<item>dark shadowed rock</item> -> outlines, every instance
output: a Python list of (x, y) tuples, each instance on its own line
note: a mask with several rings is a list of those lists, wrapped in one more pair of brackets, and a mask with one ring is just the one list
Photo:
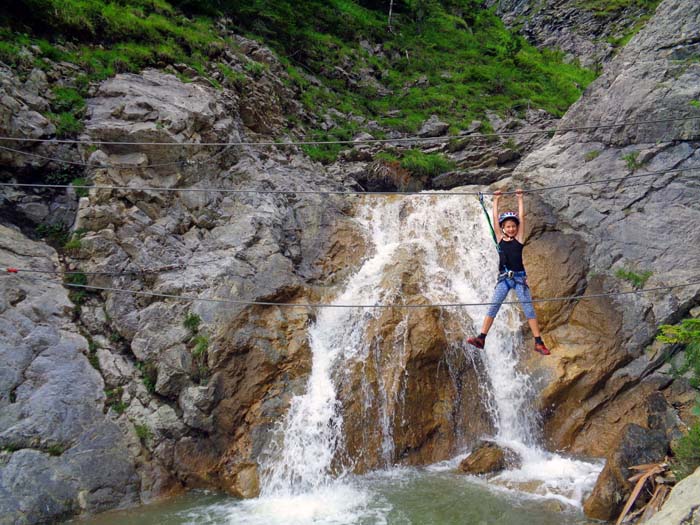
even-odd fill
[(605, 467), (601, 473), (591, 494), (585, 501), (584, 510), (587, 516), (596, 519), (611, 520), (617, 517), (622, 509), (633, 487), (628, 480), (635, 472), (629, 467), (663, 461), (668, 451), (668, 443), (664, 431), (654, 430), (649, 430), (634, 424), (629, 424), (624, 427), (618, 443), (613, 452), (608, 456)]

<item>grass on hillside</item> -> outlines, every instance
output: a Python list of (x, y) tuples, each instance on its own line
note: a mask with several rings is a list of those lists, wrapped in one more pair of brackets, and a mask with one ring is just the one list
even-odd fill
[[(386, 126), (410, 133), (416, 132), (429, 115), (436, 114), (450, 124), (452, 132), (465, 128), (475, 119), (483, 119), (486, 111), (523, 113), (528, 107), (544, 109), (560, 117), (595, 77), (595, 73), (564, 61), (561, 53), (536, 49), (520, 37), (508, 31), (493, 12), (479, 7), (479, 3), (468, 0), (447, 2), (413, 2), (424, 7), (405, 11), (393, 20), (394, 33), (387, 33), (385, 10), (364, 8), (351, 1), (304, 2), (297, 12), (289, 8), (290, 2), (275, 0), (258, 0), (236, 10), (237, 18), (249, 32), (267, 37), (281, 55), (296, 56), (314, 73), (327, 74), (322, 88), (303, 83), (305, 105), (314, 110), (332, 107), (344, 112), (367, 116)], [(354, 79), (361, 78), (361, 68), (372, 69), (392, 94), (380, 96), (372, 83), (358, 82), (352, 89), (334, 67), (339, 64), (352, 65), (345, 73)], [(318, 140), (350, 139), (356, 130), (352, 124), (341, 122), (337, 127), (326, 132), (317, 131), (311, 138)], [(339, 146), (312, 146), (306, 151), (320, 161), (334, 158)], [(373, 45), (379, 41), (383, 45), (381, 54), (372, 54), (356, 44), (358, 34), (363, 36)], [(398, 116), (387, 115), (398, 107), (402, 113)], [(340, 31), (331, 32), (333, 27), (343, 27)]]
[[(77, 76), (71, 89), (84, 98), (88, 84), (124, 71), (137, 71), (145, 67), (185, 62), (206, 77), (205, 66), (210, 62), (235, 84), (245, 81), (217, 58), (224, 47), (233, 45), (220, 36), (210, 15), (218, 12), (230, 16), (239, 31), (263, 41), (276, 50), (294, 82), (302, 89), (302, 101), (307, 109), (320, 116), (329, 108), (375, 120), (384, 126), (412, 133), (433, 113), (450, 124), (452, 133), (467, 126), (475, 119), (483, 119), (486, 111), (522, 113), (527, 107), (540, 108), (561, 116), (596, 75), (574, 63), (565, 63), (561, 53), (539, 50), (505, 28), (492, 10), (485, 10), (477, 0), (414, 0), (397, 3), (392, 23), (393, 33), (387, 30), (387, 7), (381, 1), (321, 0), (252, 0), (246, 3), (232, 0), (173, 0), (177, 7), (165, 0), (17, 0), (1, 16), (0, 60), (19, 66), (24, 59), (21, 48), (37, 44), (43, 57), (80, 64), (86, 74)], [(80, 129), (81, 104), (73, 92), (59, 93), (64, 109), (52, 108), (52, 115), (61, 135), (76, 134)], [(308, 138), (320, 140), (351, 139), (362, 127), (354, 122), (339, 122), (329, 131), (311, 130)], [(333, 160), (341, 147), (321, 145), (307, 148), (307, 153), (320, 161)], [(392, 93), (382, 96), (374, 83), (361, 81), (370, 72)], [(381, 47), (381, 53), (371, 53), (358, 44), (361, 39)], [(305, 74), (309, 72), (321, 81), (321, 87), (309, 82)], [(249, 75), (260, 76), (253, 63)], [(40, 57), (34, 66), (46, 67)], [(400, 108), (399, 117), (388, 113)]]

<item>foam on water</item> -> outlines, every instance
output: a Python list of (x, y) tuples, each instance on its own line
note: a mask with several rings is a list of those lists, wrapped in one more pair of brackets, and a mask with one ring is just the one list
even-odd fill
[(385, 517), (390, 510), (389, 504), (379, 504), (376, 497), (366, 490), (349, 483), (333, 483), (299, 494), (265, 496), (252, 500), (243, 501), (233, 506), (229, 505), (228, 517), (231, 524), (242, 525), (298, 525), (314, 523), (328, 525), (348, 525), (358, 523), (359, 519), (370, 520), (378, 525), (386, 522)]

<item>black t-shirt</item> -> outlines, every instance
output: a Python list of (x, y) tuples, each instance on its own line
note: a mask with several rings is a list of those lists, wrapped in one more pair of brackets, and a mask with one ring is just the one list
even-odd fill
[(499, 272), (503, 273), (508, 270), (516, 272), (525, 271), (522, 258), (523, 245), (516, 239), (509, 241), (502, 239), (499, 243), (500, 252), (499, 255)]

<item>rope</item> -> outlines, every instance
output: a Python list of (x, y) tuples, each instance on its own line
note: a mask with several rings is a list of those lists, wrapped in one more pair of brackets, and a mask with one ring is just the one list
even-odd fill
[[(48, 188), (53, 189), (65, 189), (69, 188), (80, 189), (135, 191), (190, 192), (216, 192), (228, 194), (268, 194), (295, 195), (299, 194), (332, 195), (382, 196), (464, 196), (493, 195), (494, 192), (460, 191), (367, 191), (315, 190), (276, 190), (254, 189), (230, 189), (213, 187), (195, 188), (175, 188), (140, 186), (94, 185), (51, 184), (6, 182), (0, 183), (0, 187)], [(563, 184), (536, 188), (522, 189), (523, 193), (533, 193), (557, 189), (611, 183), (675, 173), (690, 172), (697, 171), (700, 166), (691, 166), (684, 168), (680, 168), (635, 174), (614, 178)], [(504, 195), (515, 194), (516, 190), (500, 192)]]
[(457, 136), (427, 137), (420, 137), (416, 136), (390, 139), (376, 139), (312, 141), (290, 141), (286, 142), (272, 141), (253, 142), (249, 141), (214, 142), (129, 142), (67, 139), (48, 139), (0, 136), (0, 140), (9, 141), (64, 144), (104, 145), (139, 146), (143, 145), (154, 146), (291, 146), (347, 144), (378, 144), (408, 142), (440, 142), (458, 139), (484, 138), (500, 136), (508, 136), (541, 134), (564, 133), (572, 131), (583, 131), (614, 128), (700, 119), (699, 115), (673, 118), (605, 124), (564, 128), (552, 128), (541, 130), (483, 133), (475, 133), (461, 137)]
[(498, 243), (497, 236), (494, 229), (492, 222), (484, 203), (484, 194), (479, 192), (478, 198), (485, 215), (491, 232), (492, 238), (496, 248), (497, 252), (501, 253), (501, 249)]
[[(267, 306), (313, 308), (398, 308), (403, 309), (464, 307), (481, 306), (490, 306), (497, 303), (490, 302), (476, 303), (441, 303), (419, 304), (402, 304), (398, 303), (386, 304), (342, 304), (320, 303), (299, 303), (237, 300), (233, 299), (205, 298), (153, 292), (129, 290), (113, 287), (102, 287), (62, 282), (50, 279), (26, 276), (28, 278), (43, 282), (61, 284), (66, 287), (108, 292), (125, 293), (142, 296), (153, 297), (183, 301), (191, 301), (243, 306)], [(612, 292), (584, 295), (577, 295), (562, 297), (555, 297), (536, 299), (532, 299), (531, 303), (557, 302), (577, 300), (587, 300), (604, 297), (631, 295), (700, 285), (700, 280), (681, 284), (661, 286), (638, 290), (619, 292)], [(505, 301), (498, 304), (519, 304), (519, 301)], [(19, 274), (11, 274), (17, 277), (22, 278)]]

